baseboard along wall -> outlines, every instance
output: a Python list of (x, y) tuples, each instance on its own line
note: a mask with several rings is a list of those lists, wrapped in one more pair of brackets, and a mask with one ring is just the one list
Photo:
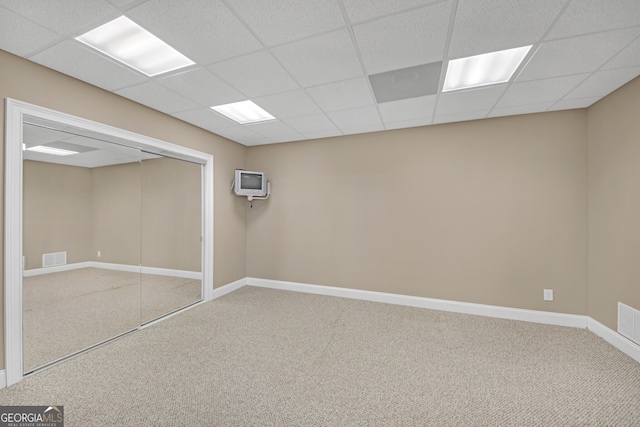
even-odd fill
[(203, 273), (199, 272), (170, 269), (132, 265), (109, 263), (90, 261), (75, 263), (43, 268), (32, 269), (23, 271), (23, 276), (28, 277), (73, 270), (92, 267), (97, 268), (137, 273), (165, 276), (177, 277), (198, 280), (202, 280)]

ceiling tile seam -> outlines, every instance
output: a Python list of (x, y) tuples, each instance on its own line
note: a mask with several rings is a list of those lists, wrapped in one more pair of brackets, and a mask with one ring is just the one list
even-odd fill
[[(612, 56), (608, 59), (599, 67), (594, 71), (594, 73), (602, 70), (605, 66), (619, 55), (630, 46), (635, 43), (635, 42), (640, 40), (640, 32), (638, 35), (625, 45), (621, 48)], [(612, 68), (612, 70), (617, 69), (632, 68), (636, 66), (626, 66), (622, 67)]]
[(575, 85), (563, 95), (549, 107), (543, 111), (549, 111), (556, 105), (561, 102), (567, 100), (564, 98), (577, 88), (589, 78), (594, 74), (594, 72), (590, 72), (588, 73), (583, 73), (571, 74), (573, 75), (586, 74), (586, 76)]
[[(344, 19), (347, 26), (347, 30), (355, 51), (365, 80), (371, 96), (374, 101), (374, 105), (378, 118), (384, 129), (386, 129), (382, 115), (380, 111), (378, 102), (377, 101), (363, 60), (356, 37), (345, 7), (343, 1), (344, 0), (338, 0), (339, 6)], [(327, 114), (330, 121), (344, 134), (341, 127), (337, 126)]]
[(451, 11), (445, 44), (443, 51), (443, 56), (439, 81), (435, 99), (431, 119), (433, 124), (435, 120), (440, 98), (446, 75), (449, 54), (448, 54), (450, 46), (456, 18), (458, 6), (458, 0), (452, 0)]
[[(415, 11), (428, 8), (436, 5), (448, 2), (450, 0), (435, 0), (429, 3), (410, 7), (387, 13), (387, 14), (366, 19), (367, 20), (360, 21), (354, 24), (350, 24), (350, 26), (359, 26), (373, 22)], [(345, 15), (345, 20), (348, 20), (348, 16)], [(341, 4), (343, 2), (340, 0)]]
[(547, 39), (544, 40), (545, 43), (560, 41), (590, 36), (601, 34), (616, 32), (636, 28), (640, 28), (640, 25), (628, 25), (628, 26), (613, 28), (606, 28), (608, 29), (598, 31), (583, 33), (560, 37)]

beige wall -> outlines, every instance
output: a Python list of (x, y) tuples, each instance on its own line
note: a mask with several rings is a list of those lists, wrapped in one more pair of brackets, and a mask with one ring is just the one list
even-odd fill
[[(250, 147), (247, 156), (248, 169), (268, 172), (272, 185), (272, 197), (266, 202), (255, 202), (248, 212), (248, 276), (522, 308), (581, 314), (587, 313), (587, 179), (586, 110), (574, 110), (374, 133), (303, 142)], [(555, 289), (555, 302), (543, 302), (543, 288)]]
[[(141, 105), (0, 50), (0, 99), (8, 97), (53, 109), (205, 152), (214, 154), (214, 245), (215, 257), (214, 286), (221, 286), (246, 276), (246, 203), (229, 191), (229, 185), (235, 168), (245, 167), (246, 157), (246, 147), (193, 126)], [(0, 153), (0, 183), (4, 189), (4, 148)], [(0, 106), (0, 127), (4, 129), (5, 114), (3, 101)], [(0, 345), (0, 366), (4, 366), (4, 348)], [(4, 316), (0, 313), (0, 334), (4, 332), (3, 320)], [(0, 256), (3, 260), (4, 247), (0, 246)], [(4, 131), (1, 140), (4, 147)], [(0, 311), (5, 306), (2, 301)]]
[(23, 254), (25, 258), (25, 269), (42, 268), (42, 254), (46, 253), (67, 251), (67, 263), (74, 263), (92, 260), (92, 189), (90, 169), (26, 160), (23, 164), (23, 243)]
[(589, 175), (589, 316), (612, 329), (617, 331), (617, 302), (621, 302), (640, 310), (640, 161), (640, 78), (636, 78), (588, 109)]

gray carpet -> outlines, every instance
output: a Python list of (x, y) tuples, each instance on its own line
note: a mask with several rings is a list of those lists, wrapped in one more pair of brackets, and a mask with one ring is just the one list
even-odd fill
[(0, 392), (0, 405), (64, 405), (67, 426), (412, 426), (640, 426), (640, 364), (586, 330), (559, 327), (251, 287), (245, 287), (212, 302), (204, 304), (29, 377), (22, 382)]
[(23, 278), (23, 333), (24, 373), (136, 328), (142, 324), (201, 300), (201, 281), (197, 280), (96, 268), (84, 268)]

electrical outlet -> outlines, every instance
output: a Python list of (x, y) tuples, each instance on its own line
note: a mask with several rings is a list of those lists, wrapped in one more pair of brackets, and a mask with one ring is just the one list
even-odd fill
[(553, 289), (544, 289), (543, 295), (544, 301), (553, 301)]

